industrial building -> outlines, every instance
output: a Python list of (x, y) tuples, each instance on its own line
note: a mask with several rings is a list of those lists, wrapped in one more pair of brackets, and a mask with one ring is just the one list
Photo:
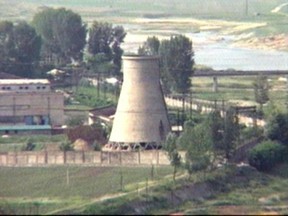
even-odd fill
[(64, 123), (64, 97), (62, 93), (54, 92), (51, 89), (50, 82), (45, 79), (0, 79), (0, 134), (5, 134), (9, 135), (21, 133), (50, 133), (52, 128), (63, 125)]

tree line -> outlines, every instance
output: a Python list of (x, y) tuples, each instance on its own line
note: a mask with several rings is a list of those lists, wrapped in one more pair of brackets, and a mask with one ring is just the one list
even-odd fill
[[(34, 15), (31, 24), (24, 21), (20, 21), (15, 23), (8, 21), (0, 21), (0, 71), (17, 75), (24, 77), (35, 77), (44, 76), (47, 71), (56, 67), (64, 67), (68, 65), (84, 65), (91, 73), (100, 73), (108, 75), (120, 75), (121, 67), (121, 58), (124, 52), (121, 46), (127, 33), (122, 26), (115, 26), (110, 23), (94, 21), (89, 28), (82, 20), (81, 16), (70, 10), (63, 8), (45, 8)], [(170, 92), (187, 93), (191, 86), (190, 78), (193, 72), (192, 70), (194, 65), (192, 43), (188, 38), (182, 35), (175, 35), (168, 39), (161, 41), (156, 37), (148, 37), (147, 41), (139, 48), (138, 54), (145, 55), (160, 55), (161, 80), (165, 91)]]
[(42, 75), (36, 72), (49, 69), (56, 67), (66, 66), (70, 64), (83, 64), (83, 60), (87, 58), (88, 65), (93, 66), (100, 58), (101, 64), (108, 65), (110, 70), (115, 74), (120, 73), (121, 63), (121, 55), (124, 53), (120, 46), (124, 39), (126, 34), (122, 26), (112, 26), (112, 24), (94, 21), (89, 29), (83, 22), (81, 16), (70, 10), (63, 8), (56, 9), (50, 8), (46, 8), (35, 14), (30, 24), (25, 21), (20, 21), (16, 23), (5, 21), (0, 22), (0, 71), (26, 77), (36, 77)]

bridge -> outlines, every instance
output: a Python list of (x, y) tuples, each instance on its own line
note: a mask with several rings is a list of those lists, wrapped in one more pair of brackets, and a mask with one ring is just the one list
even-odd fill
[(192, 76), (195, 77), (214, 77), (233, 76), (256, 76), (260, 75), (267, 76), (273, 76), (288, 75), (288, 70), (269, 70), (261, 71), (249, 70), (245, 71), (237, 70), (214, 70), (206, 69), (208, 70), (203, 69), (205, 70), (195, 70)]
[[(218, 91), (218, 77), (233, 76), (257, 76), (261, 75), (266, 76), (283, 76), (283, 75), (287, 77), (287, 82), (288, 80), (288, 70), (264, 70), (266, 71), (260, 70), (261, 71), (253, 70), (245, 70), (247, 71), (236, 70), (230, 69), (232, 70), (216, 70), (206, 69), (202, 69), (200, 70), (195, 70), (193, 74), (192, 73), (192, 77), (212, 77), (213, 79), (213, 91), (216, 92)], [(287, 89), (288, 87), (288, 81), (287, 83)]]

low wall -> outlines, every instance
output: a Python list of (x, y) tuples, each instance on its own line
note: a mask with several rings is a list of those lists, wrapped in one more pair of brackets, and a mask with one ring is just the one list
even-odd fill
[(100, 151), (102, 152), (94, 151), (69, 151), (65, 152), (61, 151), (57, 151), (19, 152), (9, 152), (0, 154), (0, 166), (36, 166), (51, 165), (72, 164), (78, 165), (82, 164), (93, 165), (134, 165), (149, 165), (153, 164), (158, 165), (169, 165), (170, 163), (166, 152), (158, 150), (153, 150), (149, 151), (129, 152), (108, 152)]

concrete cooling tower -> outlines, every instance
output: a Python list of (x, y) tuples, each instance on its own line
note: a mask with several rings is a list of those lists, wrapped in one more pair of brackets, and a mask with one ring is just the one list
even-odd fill
[(170, 131), (170, 126), (167, 114), (167, 110), (160, 83), (159, 58), (156, 56), (142, 56), (133, 55), (129, 56), (123, 56), (123, 66), (124, 80), (121, 91), (109, 141), (110, 148), (119, 150), (122, 149), (129, 150), (157, 148), (161, 147), (161, 143), (165, 140), (167, 135)]

